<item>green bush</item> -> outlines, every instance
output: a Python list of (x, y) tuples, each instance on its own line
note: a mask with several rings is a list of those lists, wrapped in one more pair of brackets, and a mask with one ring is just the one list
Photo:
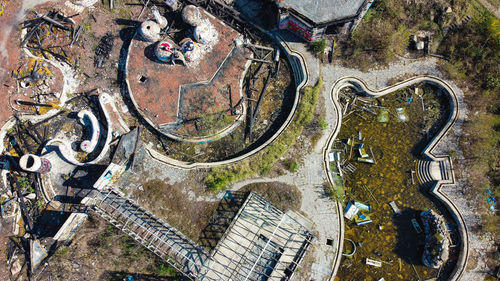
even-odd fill
[(326, 47), (326, 41), (323, 37), (323, 39), (313, 41), (311, 44), (311, 48), (316, 54), (320, 54), (324, 52)]
[(286, 160), (285, 159), (284, 164), (288, 170), (292, 172), (296, 172), (298, 168), (299, 165), (298, 162), (294, 161)]
[(301, 95), (299, 104), (295, 115), (292, 121), (286, 130), (275, 140), (260, 152), (248, 159), (243, 160), (235, 164), (223, 167), (212, 168), (205, 179), (205, 182), (208, 188), (214, 191), (224, 189), (227, 184), (247, 178), (254, 175), (268, 171), (271, 167), (290, 147), (294, 145), (295, 141), (301, 134), (305, 126), (311, 122), (314, 116), (314, 109), (318, 100), (320, 90), (322, 86), (321, 78), (314, 87), (308, 87), (304, 89)]
[(325, 130), (328, 126), (328, 124), (325, 119), (321, 119), (319, 123), (319, 127), (323, 130)]

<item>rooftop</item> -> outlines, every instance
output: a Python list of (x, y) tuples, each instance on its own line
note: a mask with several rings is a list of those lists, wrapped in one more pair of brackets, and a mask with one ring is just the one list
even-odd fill
[(359, 10), (366, 0), (283, 0), (277, 5), (281, 8), (287, 8), (292, 9), (306, 17), (317, 24), (356, 16)]

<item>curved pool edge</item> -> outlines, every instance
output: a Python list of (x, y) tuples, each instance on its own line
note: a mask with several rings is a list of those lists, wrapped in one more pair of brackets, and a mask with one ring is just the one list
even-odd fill
[[(328, 163), (328, 153), (340, 130), (342, 122), (341, 106), (338, 102), (337, 96), (339, 91), (345, 87), (351, 86), (362, 92), (365, 92), (375, 97), (379, 97), (421, 82), (431, 83), (444, 89), (448, 95), (451, 109), (447, 122), (434, 138), (430, 141), (421, 154), (435, 161), (446, 159), (451, 164), (451, 159), (449, 155), (436, 154), (433, 152), (439, 143), (455, 123), (459, 115), (458, 98), (455, 92), (448, 82), (436, 76), (423, 75), (421, 76), (416, 76), (378, 90), (371, 90), (362, 79), (350, 76), (343, 77), (335, 81), (331, 89), (330, 99), (335, 109), (337, 116), (337, 121), (324, 149), (324, 161), (329, 182), (333, 187), (334, 183)], [(460, 212), (457, 207), (448, 196), (441, 191), (441, 187), (456, 184), (452, 166), (450, 166), (452, 178), (448, 181), (438, 180), (430, 190), (430, 193), (443, 203), (450, 213), (457, 224), (460, 236), (460, 251), (456, 266), (450, 276), (449, 280), (460, 280), (466, 267), (469, 254), (469, 250), (468, 229)], [(336, 262), (332, 276), (334, 279), (340, 265), (342, 249), (341, 247), (337, 254)], [(343, 242), (344, 234), (344, 221), (342, 215), (342, 227), (340, 240)]]

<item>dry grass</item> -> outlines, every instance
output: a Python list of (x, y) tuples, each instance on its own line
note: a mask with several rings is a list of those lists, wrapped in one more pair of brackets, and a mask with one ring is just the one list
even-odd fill
[(159, 180), (152, 180), (143, 184), (143, 190), (136, 193), (137, 201), (153, 213), (163, 219), (168, 223), (179, 230), (194, 241), (199, 243), (201, 233), (208, 223), (211, 216), (217, 207), (217, 203), (213, 202), (195, 201), (189, 200), (187, 193), (183, 192), (184, 186), (180, 184), (172, 185), (167, 184)]
[(240, 189), (240, 191), (245, 192), (251, 191), (261, 196), (279, 209), (285, 212), (289, 210), (297, 211), (300, 209), (302, 198), (300, 191), (294, 186), (283, 183), (277, 182), (265, 182), (261, 183), (255, 183), (247, 185)]

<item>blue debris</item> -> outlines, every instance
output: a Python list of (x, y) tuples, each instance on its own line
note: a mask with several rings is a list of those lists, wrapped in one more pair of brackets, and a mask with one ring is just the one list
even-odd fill
[(492, 212), (496, 211), (495, 210), (496, 201), (496, 197), (494, 196), (489, 188), (490, 187), (486, 187), (486, 191), (487, 201), (490, 206), (489, 209)]

